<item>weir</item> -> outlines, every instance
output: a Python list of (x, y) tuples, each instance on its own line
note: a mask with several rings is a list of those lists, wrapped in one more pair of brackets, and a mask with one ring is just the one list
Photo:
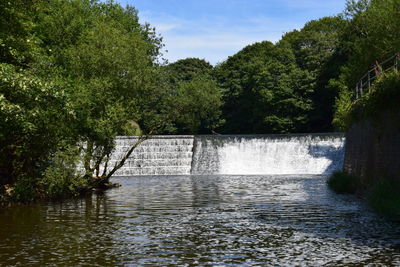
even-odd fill
[[(134, 152), (124, 165), (114, 176), (158, 175), (212, 175), (216, 174), (239, 175), (299, 174), (328, 174), (343, 168), (345, 135), (338, 133), (329, 133), (327, 134), (301, 134), (279, 135), (224, 135), (182, 136), (154, 136), (142, 143)], [(126, 153), (130, 146), (135, 143), (138, 137), (131, 137), (121, 136), (116, 139), (116, 149), (111, 158), (111, 164), (113, 164)]]

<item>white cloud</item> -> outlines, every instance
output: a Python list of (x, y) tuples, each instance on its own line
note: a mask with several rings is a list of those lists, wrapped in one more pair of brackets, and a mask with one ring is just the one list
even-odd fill
[(193, 57), (203, 58), (213, 64), (224, 61), (229, 56), (233, 55), (247, 45), (257, 42), (267, 40), (274, 42), (280, 40), (281, 32), (260, 33), (256, 33), (241, 31), (232, 31), (226, 31), (222, 33), (215, 33), (184, 35), (171, 34), (165, 36), (164, 41), (169, 52), (166, 57), (172, 62), (182, 58)]
[(222, 34), (220, 35), (203, 35), (181, 36), (170, 36), (165, 39), (166, 47), (169, 48), (169, 53), (165, 56), (172, 62), (182, 58), (193, 57), (203, 58), (209, 61), (213, 64), (225, 60), (228, 56), (232, 55), (248, 44), (261, 40), (254, 38), (252, 39), (244, 37), (240, 35), (226, 34)]
[(188, 57), (194, 57), (203, 58), (213, 64), (223, 61), (249, 44), (266, 40), (273, 42), (278, 41), (285, 32), (298, 28), (302, 26), (282, 20), (260, 17), (252, 18), (240, 24), (242, 26), (230, 26), (228, 22), (221, 17), (217, 17), (211, 18), (207, 21), (190, 21), (177, 18), (166, 15), (159, 15), (151, 14), (147, 12), (141, 15), (141, 22), (149, 22), (152, 26), (156, 27), (157, 32), (161, 34), (168, 53), (164, 53), (164, 56), (171, 62)]
[(179, 27), (179, 25), (173, 24), (163, 23), (165, 24), (162, 23), (158, 24), (156, 28), (157, 28), (157, 31), (162, 32), (168, 32), (173, 30)]
[[(313, 19), (312, 14), (310, 18), (304, 18), (300, 21), (286, 16), (256, 16), (236, 18), (233, 22), (226, 16), (207, 16), (194, 20), (178, 18), (164, 13), (156, 13), (148, 11), (144, 11), (139, 13), (141, 22), (149, 22), (163, 38), (163, 41), (168, 52), (163, 54), (171, 63), (181, 58), (192, 57), (203, 58), (213, 64), (223, 61), (249, 44), (266, 40), (273, 42), (278, 41), (284, 33), (301, 28), (307, 20)], [(325, 8), (326, 9), (334, 8), (338, 6), (343, 6), (343, 0), (322, 1), (320, 0), (276, 0), (290, 8), (297, 9), (307, 9), (312, 10)]]

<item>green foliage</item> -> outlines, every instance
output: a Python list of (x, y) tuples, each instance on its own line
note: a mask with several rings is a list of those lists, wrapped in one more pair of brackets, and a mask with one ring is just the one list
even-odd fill
[(334, 172), (329, 178), (327, 182), (329, 188), (336, 192), (336, 193), (343, 194), (347, 193), (349, 194), (353, 194), (359, 189), (360, 185), (360, 180), (356, 177), (347, 174), (343, 172)]
[(304, 28), (297, 32), (294, 32), (294, 38), (289, 36), (282, 37), (284, 41), (287, 37), (292, 45), (295, 54), (297, 63), (300, 68), (308, 71), (310, 77), (308, 87), (314, 89), (310, 97), (313, 103), (313, 107), (309, 114), (308, 131), (315, 132), (332, 131), (331, 124), (334, 112), (333, 107), (335, 99), (338, 95), (340, 88), (333, 86), (330, 81), (339, 77), (341, 66), (347, 61), (347, 55), (339, 50), (347, 22), (338, 17), (326, 17), (321, 19), (312, 21), (306, 24)]
[(262, 42), (247, 47), (217, 67), (216, 74), (220, 87), (224, 89), (224, 102), (223, 113), (227, 122), (224, 131), (231, 133), (284, 133), (296, 131), (304, 131), (305, 126), (308, 121), (307, 114), (313, 107), (309, 97), (314, 89), (307, 86), (310, 78), (309, 73), (298, 68), (295, 56), (287, 42), (282, 42), (275, 46), (269, 42)]
[(321, 19), (310, 21), (299, 31), (294, 31), (287, 34), (281, 39), (290, 43), (296, 56), (296, 59), (300, 68), (308, 70), (318, 76), (321, 70), (331, 58), (339, 44), (342, 31), (346, 23), (344, 20), (338, 17), (325, 17)]
[(351, 109), (353, 102), (353, 93), (346, 88), (342, 88), (339, 93), (339, 95), (336, 99), (334, 109), (335, 107), (335, 115), (333, 121), (334, 126), (338, 129), (344, 131), (347, 129), (351, 122), (349, 117), (349, 113)]
[(355, 121), (364, 119), (369, 118), (373, 118), (380, 113), (385, 110), (394, 109), (398, 109), (398, 106), (400, 98), (400, 73), (395, 70), (390, 72), (382, 74), (374, 84), (371, 88), (371, 92), (365, 95), (354, 102), (350, 111), (348, 114), (348, 118), (347, 120), (351, 123)]
[(213, 66), (208, 62), (202, 59), (194, 58), (185, 58), (187, 59), (182, 59), (175, 62), (166, 66), (165, 69), (168, 74), (169, 79), (171, 84), (175, 84), (181, 81), (189, 81), (199, 76), (209, 76), (212, 74)]
[[(1, 24), (0, 41), (0, 187), (12, 188), (17, 199), (22, 199), (24, 194), (31, 198), (28, 188), (41, 186), (42, 192), (38, 193), (50, 196), (67, 195), (89, 184), (93, 176), (99, 176), (99, 165), (105, 162), (113, 149), (115, 136), (119, 134), (149, 132), (155, 133), (163, 128), (163, 120), (166, 116), (159, 104), (159, 99), (166, 95), (164, 86), (159, 86), (158, 82), (162, 79), (157, 65), (160, 56), (161, 40), (149, 25), (140, 25), (136, 10), (132, 7), (124, 8), (110, 1), (105, 3), (89, 0), (74, 0), (68, 1), (58, 0), (20, 1), (0, 2)], [(71, 172), (75, 165), (64, 152), (65, 147), (80, 147), (85, 170), (85, 179)], [(132, 127), (131, 121), (137, 122), (142, 127)]]
[(383, 179), (375, 185), (371, 189), (368, 196), (368, 200), (372, 208), (381, 215), (400, 222), (400, 182), (389, 179)]
[(69, 122), (69, 110), (66, 103), (66, 97), (64, 91), (54, 82), (48, 82), (36, 76), (29, 71), (17, 71), (14, 66), (7, 64), (0, 64), (0, 141), (2, 145), (0, 148), (0, 173), (3, 179), (2, 184), (10, 183), (19, 177), (38, 177), (41, 170), (45, 168), (47, 165), (49, 155), (56, 150), (57, 144), (61, 138), (65, 137), (65, 132), (69, 131), (63, 127)]
[[(398, 5), (398, 0), (365, 0), (355, 1), (347, 1), (347, 6), (342, 16), (348, 21), (345, 27), (337, 53), (346, 54), (349, 56), (341, 70), (341, 74), (336, 80), (336, 84), (340, 84), (341, 97), (337, 98), (334, 122), (342, 128), (348, 126), (347, 124), (352, 121), (352, 115), (346, 117), (346, 112), (348, 105), (348, 97), (353, 93), (357, 83), (364, 74), (373, 67), (376, 61), (381, 62), (400, 51), (400, 42), (396, 33), (400, 30), (400, 19)], [(363, 105), (367, 101), (362, 100), (354, 106)], [(383, 65), (384, 69), (390, 65)], [(363, 108), (354, 108), (355, 111)], [(392, 61), (387, 64), (393, 64)], [(343, 92), (347, 90), (350, 92)]]
[(15, 184), (11, 189), (9, 194), (8, 199), (11, 200), (19, 202), (29, 202), (34, 200), (37, 196), (37, 191), (36, 180), (35, 180), (30, 177), (19, 177)]
[(347, 86), (352, 90), (363, 75), (372, 68), (376, 61), (381, 62), (400, 51), (400, 42), (396, 33), (400, 30), (400, 19), (398, 7), (398, 0), (362, 0), (360, 1), (348, 1), (344, 16), (348, 21), (342, 41), (342, 50), (347, 50), (349, 57), (342, 71), (342, 79)]
[(216, 82), (208, 77), (200, 76), (188, 81), (183, 81), (178, 83), (174, 94), (170, 96), (170, 100), (173, 104), (170, 112), (174, 119), (176, 125), (180, 133), (187, 134), (203, 133), (217, 128), (222, 122), (220, 118), (221, 113), (220, 108), (222, 104), (221, 97), (221, 89), (217, 87)]
[(165, 66), (163, 70), (167, 78), (168, 89), (169, 93), (167, 100), (164, 104), (171, 121), (169, 133), (188, 134), (209, 133), (218, 127), (224, 122), (221, 118), (222, 95), (222, 91), (217, 85), (212, 75), (213, 67), (209, 63), (204, 60), (195, 58), (186, 58)]
[[(99, 175), (98, 170), (100, 164), (105, 162), (113, 149), (116, 135), (126, 133), (128, 121), (135, 121), (140, 124), (145, 119), (147, 123), (141, 130), (148, 131), (154, 130), (145, 126), (151, 125), (148, 121), (153, 120), (153, 116), (146, 113), (156, 105), (160, 92), (157, 86), (157, 73), (154, 65), (161, 45), (160, 41), (148, 25), (141, 26), (138, 22), (137, 10), (131, 7), (123, 8), (119, 5), (111, 2), (101, 3), (96, 1), (74, 0), (69, 2), (58, 0), (45, 5), (44, 9), (49, 8), (52, 13), (44, 13), (40, 16), (37, 30), (40, 36), (46, 37), (43, 43), (44, 51), (50, 51), (50, 61), (58, 67), (55, 71), (65, 79), (68, 85), (66, 89), (69, 97), (71, 107), (75, 115), (74, 126), (76, 139), (87, 145), (82, 146), (87, 179)], [(42, 70), (50, 75), (54, 74), (54, 68)]]
[(44, 172), (44, 178), (40, 182), (38, 186), (41, 190), (41, 194), (47, 197), (53, 198), (57, 198), (69, 196), (75, 196), (88, 188), (88, 181), (83, 178), (83, 173), (77, 169), (77, 165), (80, 159), (80, 152), (76, 146), (67, 146), (67, 147), (59, 151), (53, 156), (51, 164)]
[(123, 127), (121, 132), (118, 134), (125, 136), (139, 136), (143, 134), (141, 130), (139, 125), (136, 123), (132, 121), (128, 121)]
[(32, 0), (16, 0), (12, 1), (1, 1), (0, 4), (0, 62), (20, 66), (25, 66), (35, 59), (40, 50), (37, 45), (39, 41), (33, 33), (32, 35), (32, 29), (34, 25), (32, 18), (38, 7), (38, 1)]
[[(347, 1), (347, 8), (341, 17), (329, 17), (307, 23), (303, 29), (285, 34), (279, 43), (261, 42), (246, 47), (215, 68), (203, 59), (187, 58), (165, 66), (160, 65), (162, 40), (148, 24), (140, 25), (137, 9), (129, 6), (124, 8), (112, 1), (82, 0), (17, 0), (0, 2), (0, 111), (0, 187), (12, 189), (16, 199), (27, 200), (41, 194), (55, 196), (68, 195), (90, 185), (94, 176), (99, 181), (108, 181), (107, 172), (100, 173), (100, 165), (106, 162), (114, 148), (115, 135), (169, 133), (190, 134), (220, 131), (227, 133), (268, 133), (315, 132), (332, 130), (331, 124), (333, 103), (336, 98), (334, 124), (341, 130), (354, 120), (373, 114), (378, 110), (395, 107), (399, 99), (399, 74), (393, 73), (382, 76), (373, 87), (373, 92), (352, 104), (352, 89), (359, 78), (377, 60), (382, 60), (400, 50), (398, 0), (375, 0)], [(76, 161), (79, 155), (85, 171), (84, 178), (73, 171)], [(72, 147), (81, 149), (80, 153), (74, 154)], [(42, 191), (32, 190), (40, 185)]]
[(304, 28), (299, 31), (295, 30), (284, 35), (280, 41), (274, 45), (269, 42), (256, 43), (243, 49), (216, 68), (216, 76), (219, 84), (224, 90), (224, 102), (223, 113), (227, 122), (223, 130), (230, 133), (277, 133), (300, 132), (318, 132), (332, 130), (331, 123), (333, 116), (333, 105), (339, 89), (330, 85), (329, 81), (339, 76), (339, 71), (347, 57), (337, 52), (345, 26), (347, 22), (339, 17), (327, 17), (306, 23)]
[(348, 129), (353, 123), (365, 119), (373, 119), (383, 111), (393, 109), (398, 109), (398, 104), (400, 100), (400, 72), (394, 70), (380, 75), (376, 81), (372, 86), (369, 93), (365, 94), (354, 102), (352, 99), (352, 92), (344, 88), (341, 92), (339, 97), (336, 101), (336, 112), (334, 122), (338, 127), (344, 130)]

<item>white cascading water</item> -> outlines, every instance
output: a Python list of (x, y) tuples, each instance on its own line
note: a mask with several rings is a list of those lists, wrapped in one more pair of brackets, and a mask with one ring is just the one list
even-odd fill
[(196, 137), (195, 142), (195, 149), (192, 166), (191, 174), (220, 174), (243, 175), (278, 174), (328, 174), (341, 169), (343, 165), (344, 151), (344, 136), (341, 134), (309, 134), (305, 135), (272, 135), (250, 136), (204, 136)]
[[(189, 175), (191, 170), (191, 166), (193, 150), (193, 144), (194, 136), (155, 136), (141, 143), (134, 151), (125, 163), (123, 167), (116, 172), (114, 176), (157, 175)], [(117, 161), (122, 158), (131, 147), (139, 139), (136, 137), (125, 137), (121, 136), (116, 139), (116, 149), (111, 158), (109, 166), (114, 166)]]
[[(138, 147), (120, 170), (114, 176), (157, 175), (187, 175), (191, 174), (200, 175), (222, 174), (235, 175), (297, 174), (328, 174), (341, 169), (343, 165), (344, 151), (344, 134), (304, 134), (300, 135), (260, 135), (238, 136), (155, 136), (144, 142)], [(137, 137), (118, 137), (116, 141), (116, 149), (111, 158), (110, 166), (114, 165), (117, 160), (124, 156), (126, 152), (136, 141)]]

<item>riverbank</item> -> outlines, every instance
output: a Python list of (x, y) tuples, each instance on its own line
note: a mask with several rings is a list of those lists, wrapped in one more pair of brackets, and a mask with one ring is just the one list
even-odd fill
[(328, 184), (334, 191), (341, 193), (356, 193), (366, 198), (371, 206), (380, 214), (395, 220), (400, 220), (400, 101), (400, 73), (396, 70), (381, 75), (371, 88), (370, 92), (355, 101), (342, 117), (343, 124), (347, 125), (344, 165), (343, 173), (336, 173), (329, 179)]
[(53, 201), (55, 200), (60, 201), (72, 199), (81, 198), (91, 194), (94, 192), (104, 192), (110, 189), (119, 187), (120, 184), (109, 182), (104, 182), (97, 183), (90, 181), (83, 177), (73, 176), (66, 180), (62, 180), (66, 177), (57, 177), (57, 180), (49, 182), (48, 179), (28, 179), (20, 181), (14, 185), (3, 185), (0, 191), (0, 204), (15, 203), (32, 203), (38, 201)]
[(344, 172), (336, 172), (331, 175), (327, 181), (327, 184), (330, 189), (339, 194), (350, 194), (355, 195), (367, 201), (370, 207), (380, 215), (385, 217), (391, 220), (400, 222), (400, 182), (392, 179), (381, 179), (373, 184), (366, 186), (360, 178), (348, 174)]

